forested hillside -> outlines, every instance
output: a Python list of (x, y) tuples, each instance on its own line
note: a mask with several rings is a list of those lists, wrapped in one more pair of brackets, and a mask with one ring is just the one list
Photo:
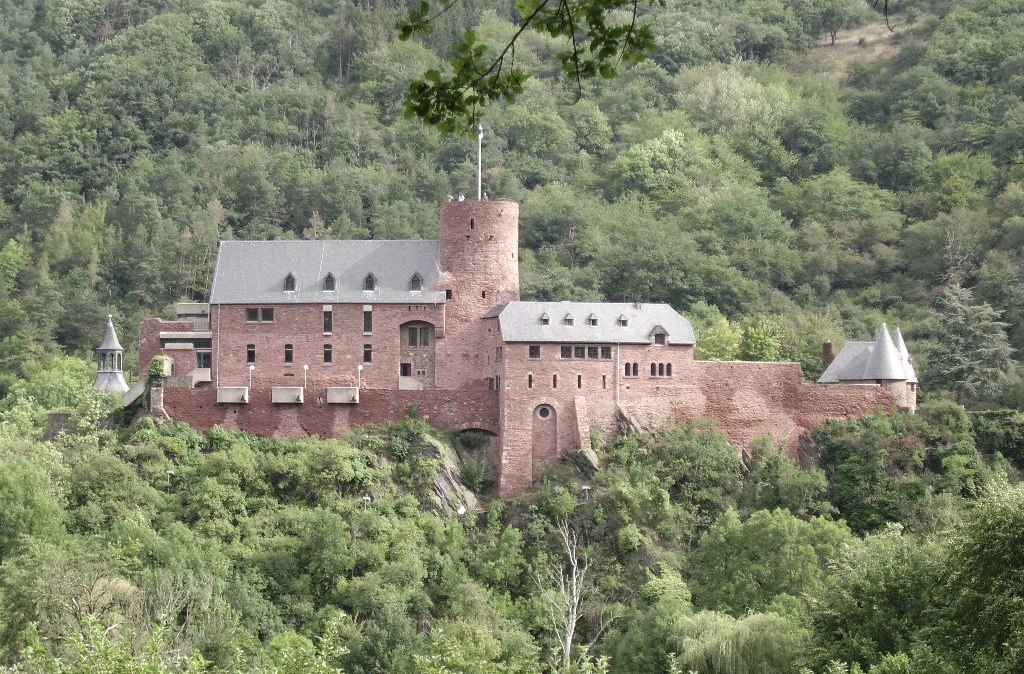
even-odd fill
[[(407, 85), (431, 68), (444, 69), (464, 28), (495, 47), (514, 34), (514, 6), (462, 0), (436, 18), (431, 35), (399, 42), (395, 25), (408, 9), (402, 3), (320, 0), (0, 0), (0, 669), (11, 672), (121, 674), (188, 672), (496, 674), (553, 672), (651, 674), (1006, 674), (1023, 671), (1024, 414), (991, 408), (1024, 403), (1024, 148), (1024, 16), (1017, 0), (890, 0), (889, 15), (856, 0), (671, 0), (642, 9), (658, 46), (648, 59), (576, 90), (556, 60), (563, 43), (526, 31), (516, 49), (517, 63), (533, 73), (518, 102), (490, 104), (484, 120), (484, 190), (521, 202), (522, 274), (525, 298), (668, 301), (698, 328), (699, 358), (797, 359), (809, 377), (818, 374), (821, 340), (870, 339), (882, 320), (902, 326), (923, 382), (921, 412), (829, 423), (801, 445), (801, 469), (771, 445), (743, 455), (709, 425), (682, 426), (597, 447), (599, 470), (567, 457), (536, 491), (509, 502), (492, 501), (482, 436), (435, 432), (414, 414), (394, 426), (356, 429), (347, 438), (291, 442), (137, 422), (89, 386), (95, 370), (87, 360), (111, 311), (131, 352), (139, 318), (168, 312), (175, 301), (204, 299), (219, 238), (433, 238), (445, 195), (475, 189), (476, 136), (445, 135), (403, 114)], [(465, 511), (439, 505), (432, 494), (445, 450), (458, 455), (457, 478), (478, 495)], [(68, 428), (47, 432), (47, 411), (67, 411)]]
[[(929, 391), (960, 386), (963, 371), (978, 370), (986, 355), (970, 351), (979, 337), (1000, 337), (991, 317), (963, 329), (965, 344), (951, 351), (939, 320), (944, 289), (965, 286), (946, 313), (990, 305), (1003, 314), (1013, 348), (1024, 346), (1021, 246), (1024, 241), (1024, 75), (1021, 70), (1024, 21), (1014, 0), (889, 2), (891, 35), (880, 12), (852, 0), (678, 0), (644, 9), (658, 46), (649, 60), (585, 85), (581, 101), (553, 57), (564, 45), (528, 31), (519, 42), (515, 59), (534, 75), (517, 104), (490, 105), (485, 116), (484, 188), (491, 196), (521, 201), (524, 295), (529, 298), (667, 301), (696, 321), (706, 358), (798, 359), (813, 377), (821, 339), (870, 338), (883, 319), (904, 327)], [(435, 237), (438, 205), (450, 191), (474, 191), (475, 137), (443, 134), (401, 114), (407, 84), (432, 66), (444, 69), (450, 46), (465, 27), (495, 46), (513, 33), (511, 6), (464, 0), (439, 17), (426, 41), (397, 41), (394, 25), (405, 9), (392, 3), (100, 0), (4, 1), (0, 7), (0, 338), (0, 361), (8, 374), (43, 354), (88, 355), (98, 339), (104, 313), (114, 312), (131, 355), (135, 322), (184, 299), (205, 299), (217, 240), (227, 238), (337, 237)], [(996, 357), (990, 386), (967, 386), (967, 394), (1019, 402), (1019, 377), (1004, 385), (996, 375), (1009, 364)], [(884, 51), (842, 45), (847, 26), (877, 27)], [(952, 363), (927, 364), (935, 351)]]

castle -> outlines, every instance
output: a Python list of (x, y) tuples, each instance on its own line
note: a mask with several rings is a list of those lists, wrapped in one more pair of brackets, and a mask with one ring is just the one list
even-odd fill
[[(139, 358), (144, 367), (155, 356), (165, 356), (164, 385), (151, 389), (151, 409), (204, 430), (217, 426), (282, 437), (337, 436), (354, 425), (399, 419), (414, 405), (425, 420), (444, 429), (477, 429), (489, 434), (499, 496), (529, 488), (562, 453), (590, 449), (593, 439), (610, 439), (623, 425), (652, 427), (672, 421), (711, 417), (729, 438), (743, 446), (766, 434), (794, 449), (799, 437), (828, 419), (916, 406), (916, 379), (901, 335), (891, 338), (883, 325), (876, 343), (851, 342), (834, 360), (819, 383), (806, 382), (797, 363), (717, 362), (694, 360), (695, 331), (686, 319), (666, 304), (575, 302), (524, 302), (519, 299), (518, 203), (486, 200), (443, 203), (439, 240), (402, 241), (225, 241), (221, 244), (208, 304), (180, 304), (177, 320), (147, 319), (140, 327)], [(120, 368), (120, 348), (111, 324), (97, 357)], [(124, 394), (126, 402), (138, 396), (141, 384)]]

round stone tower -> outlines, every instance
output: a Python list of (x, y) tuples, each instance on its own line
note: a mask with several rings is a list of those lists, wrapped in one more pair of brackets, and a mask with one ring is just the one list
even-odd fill
[(460, 390), (487, 389), (488, 377), (493, 377), (497, 347), (501, 345), (496, 319), (484, 320), (484, 316), (495, 304), (519, 299), (518, 204), (510, 201), (463, 201), (443, 203), (440, 231), (440, 259), (442, 270), (438, 288), (446, 291), (444, 326), (439, 332), (436, 381), (438, 388)]
[(479, 319), (495, 304), (519, 299), (518, 203), (509, 201), (468, 201), (443, 203), (440, 231), (440, 257), (443, 274), (441, 285), (451, 295), (446, 304), (448, 328), (453, 330), (462, 321), (473, 321)]

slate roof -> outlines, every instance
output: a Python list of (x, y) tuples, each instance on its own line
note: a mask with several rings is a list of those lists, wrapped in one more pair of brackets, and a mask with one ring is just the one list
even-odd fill
[(836, 383), (846, 381), (903, 380), (913, 383), (918, 382), (899, 329), (894, 337), (890, 336), (887, 327), (883, 322), (875, 342), (859, 341), (847, 342), (818, 380), (819, 383)]
[(112, 315), (108, 315), (104, 338), (97, 350), (103, 350), (107, 351), (112, 350), (123, 351), (123, 348), (119, 342), (112, 321)]
[[(669, 305), (663, 304), (552, 302), (531, 302), (516, 301), (495, 305), (484, 318), (498, 318), (503, 339), (507, 342), (552, 342), (649, 344), (653, 341), (652, 335), (659, 326), (667, 335), (667, 344), (693, 345), (695, 341), (692, 325)], [(597, 325), (592, 325), (588, 320), (592, 314), (597, 320)], [(549, 318), (548, 324), (544, 325), (541, 318), (546, 314)], [(571, 325), (566, 320), (567, 316), (575, 317)], [(622, 326), (619, 319), (624, 317), (628, 323)]]
[[(445, 302), (445, 292), (435, 290), (441, 272), (438, 240), (326, 240), (322, 241), (222, 241), (210, 295), (210, 304), (348, 303), (424, 303)], [(410, 281), (417, 272), (422, 280), (422, 291), (410, 291)], [(376, 290), (364, 291), (363, 284), (368, 274), (372, 274), (376, 282)], [(335, 291), (324, 290), (324, 281), (329, 272), (335, 281)], [(295, 276), (295, 291), (284, 291), (287, 274)]]

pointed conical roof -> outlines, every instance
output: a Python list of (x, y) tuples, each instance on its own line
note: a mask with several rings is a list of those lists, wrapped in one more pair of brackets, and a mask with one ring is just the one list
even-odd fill
[(888, 331), (887, 327), (884, 322), (880, 329), (875, 343), (865, 367), (862, 378), (866, 380), (874, 379), (879, 380), (902, 380), (907, 378), (903, 365), (903, 360)]
[(120, 344), (116, 335), (112, 320), (112, 315), (108, 315), (104, 338), (97, 350), (102, 351), (108, 351), (112, 350), (123, 351), (123, 348)]
[(897, 327), (893, 336), (895, 346), (900, 355), (903, 365), (906, 378), (909, 383), (918, 383), (915, 371), (912, 364), (911, 359), (900, 329)]

